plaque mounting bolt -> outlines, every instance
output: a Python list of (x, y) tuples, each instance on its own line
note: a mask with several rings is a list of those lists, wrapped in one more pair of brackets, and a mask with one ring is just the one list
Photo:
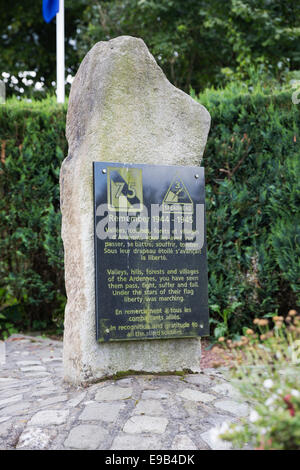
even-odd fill
[(198, 179), (199, 178), (199, 174), (195, 174), (195, 179)]
[(102, 173), (105, 174), (107, 173), (107, 170), (106, 169), (102, 169)]

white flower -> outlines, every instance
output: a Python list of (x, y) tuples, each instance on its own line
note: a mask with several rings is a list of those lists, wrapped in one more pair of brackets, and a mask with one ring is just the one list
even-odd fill
[(256, 410), (251, 410), (249, 417), (250, 422), (254, 423), (255, 422), (259, 419), (259, 415)]
[(268, 406), (272, 405), (276, 399), (277, 397), (276, 395), (272, 395), (265, 401), (265, 405)]
[(267, 379), (263, 382), (263, 386), (268, 389), (272, 388), (274, 384), (272, 380), (271, 379)]
[(221, 426), (219, 425), (209, 430), (209, 437), (213, 448), (217, 450), (228, 449), (231, 447), (231, 444), (221, 439), (220, 436), (222, 434), (231, 431), (227, 422), (223, 422)]
[(298, 390), (294, 389), (291, 390), (291, 395), (297, 398), (299, 398), (300, 396), (300, 392)]

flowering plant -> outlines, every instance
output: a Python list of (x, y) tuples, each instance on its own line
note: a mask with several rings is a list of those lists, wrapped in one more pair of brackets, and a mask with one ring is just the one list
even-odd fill
[(272, 317), (275, 326), (269, 330), (269, 319), (255, 319), (254, 323), (260, 331), (256, 335), (252, 329), (245, 330), (245, 335), (237, 342), (227, 341), (227, 346), (233, 352), (235, 359), (232, 369), (233, 384), (237, 386), (242, 396), (250, 403), (252, 410), (248, 419), (242, 420), (242, 425), (233, 425), (224, 433), (220, 437), (225, 440), (231, 441), (236, 446), (242, 446), (246, 443), (256, 449), (300, 450), (300, 376), (299, 372), (300, 362), (300, 318), (295, 310), (290, 310), (286, 319), (276, 315)]

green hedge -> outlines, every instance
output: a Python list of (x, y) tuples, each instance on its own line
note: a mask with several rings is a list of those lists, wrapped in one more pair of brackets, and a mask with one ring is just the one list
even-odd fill
[(206, 169), (207, 218), (209, 257), (209, 298), (214, 310), (223, 312), (234, 302), (241, 303), (234, 310), (229, 320), (230, 331), (241, 331), (242, 326), (250, 325), (253, 319), (276, 312), (284, 314), (291, 308), (296, 308), (300, 300), (300, 157), (299, 153), (300, 131), (300, 106), (293, 105), (290, 92), (274, 92), (269, 94), (259, 89), (249, 94), (234, 86), (223, 91), (208, 90), (200, 96), (200, 101), (211, 113), (212, 123), (203, 163)]
[[(221, 316), (229, 316), (230, 332), (239, 332), (242, 326), (250, 325), (253, 318), (277, 311), (284, 314), (299, 303), (300, 251), (299, 208), (300, 204), (299, 177), (300, 173), (299, 142), (300, 106), (292, 105), (290, 93), (279, 92), (269, 95), (258, 90), (250, 95), (233, 88), (222, 91), (207, 90), (199, 99), (211, 113), (212, 124), (203, 162), (206, 169), (207, 219), (207, 233), (209, 252), (209, 296), (213, 311), (218, 311)], [(67, 144), (64, 136), (66, 107), (57, 106), (51, 98), (43, 102), (31, 103), (12, 101), (0, 107), (1, 162), (0, 167), (0, 254), (0, 326), (9, 332), (14, 328), (42, 329), (61, 325), (65, 297), (63, 277), (63, 250), (60, 235), (59, 190), (58, 180), (60, 164), (67, 151)], [(218, 334), (224, 333), (221, 327)]]
[(3, 316), (1, 323), (3, 330), (13, 331), (12, 327), (27, 329), (44, 329), (51, 326), (52, 321), (62, 308), (61, 304), (65, 302), (63, 274), (63, 250), (60, 235), (59, 188), (58, 182), (60, 164), (67, 152), (67, 145), (64, 135), (66, 109), (56, 105), (54, 101), (49, 99), (42, 102), (30, 103), (14, 101), (0, 107), (0, 125), (1, 155), (0, 178), (0, 231), (1, 235), (0, 248), (0, 311)]

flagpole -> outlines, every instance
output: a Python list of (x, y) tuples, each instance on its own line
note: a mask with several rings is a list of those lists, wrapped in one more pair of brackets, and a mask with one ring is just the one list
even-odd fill
[(65, 53), (64, 30), (64, 0), (59, 0), (59, 11), (56, 16), (56, 54), (57, 84), (57, 103), (64, 103), (65, 99)]

